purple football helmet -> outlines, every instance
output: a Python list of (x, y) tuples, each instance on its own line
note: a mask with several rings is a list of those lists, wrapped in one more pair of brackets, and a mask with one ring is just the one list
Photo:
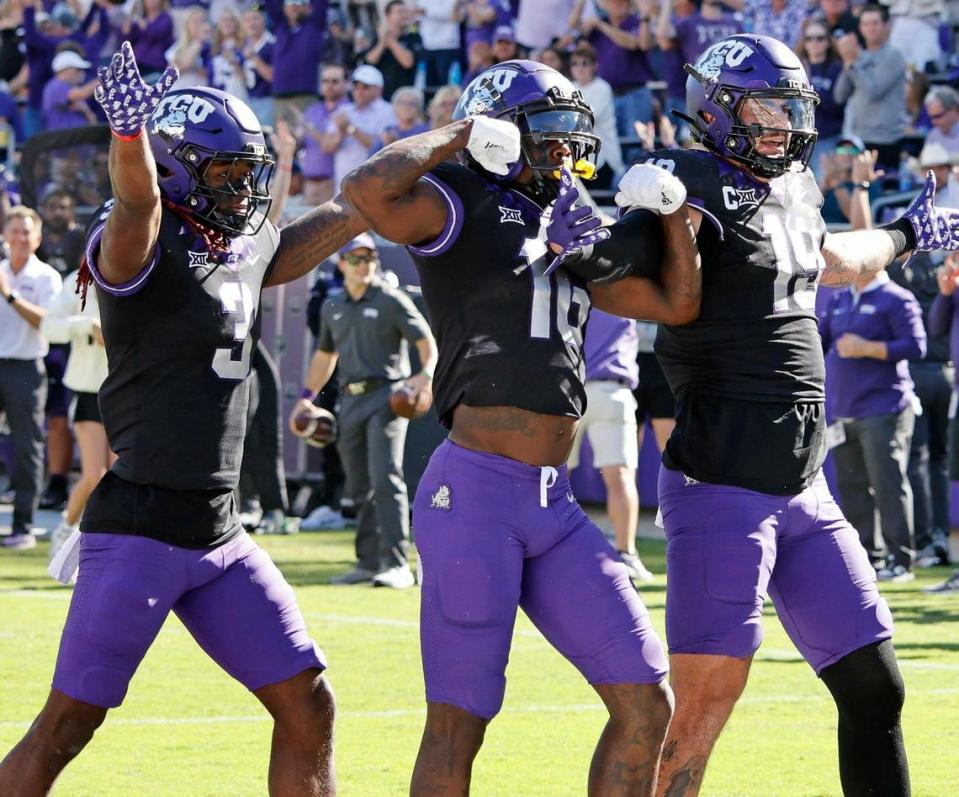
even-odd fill
[[(146, 124), (152, 151), (157, 166), (159, 187), (166, 198), (212, 228), (231, 237), (255, 234), (263, 224), (271, 203), (269, 188), (274, 162), (268, 151), (260, 124), (253, 112), (245, 103), (227, 93), (208, 87), (196, 87), (169, 92), (161, 101)], [(249, 174), (217, 187), (209, 185), (208, 171), (213, 162), (229, 162), (242, 169), (242, 164), (249, 164)], [(237, 195), (245, 196), (247, 202), (236, 204)]]
[[(757, 175), (771, 179), (786, 172), (797, 162), (807, 167), (816, 142), (815, 108), (819, 101), (798, 58), (786, 45), (770, 37), (752, 34), (738, 34), (720, 40), (705, 51), (693, 66), (688, 64), (684, 67), (689, 75), (686, 86), (687, 114), (676, 114), (691, 124), (694, 137), (708, 148), (727, 158), (745, 165)], [(784, 143), (777, 154), (761, 153), (758, 148), (760, 138), (781, 136)]]
[[(523, 160), (532, 170), (541, 188), (546, 177), (556, 180), (557, 165), (549, 160), (549, 142), (562, 141), (569, 147), (578, 175), (590, 179), (595, 171), (595, 158), (600, 148), (600, 140), (593, 132), (594, 116), (591, 108), (571, 82), (553, 68), (528, 60), (512, 60), (497, 64), (483, 71), (468, 84), (453, 113), (453, 120), (479, 115), (508, 120), (520, 128)], [(462, 154), (467, 166), (482, 173), (489, 179), (502, 182), (511, 179), (485, 172), (466, 152)]]

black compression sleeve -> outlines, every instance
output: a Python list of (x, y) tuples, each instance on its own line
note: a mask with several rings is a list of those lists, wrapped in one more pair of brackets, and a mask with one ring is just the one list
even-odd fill
[(899, 218), (893, 222), (879, 227), (892, 238), (895, 251), (896, 258), (915, 248), (916, 244), (915, 233), (911, 223), (906, 218)]

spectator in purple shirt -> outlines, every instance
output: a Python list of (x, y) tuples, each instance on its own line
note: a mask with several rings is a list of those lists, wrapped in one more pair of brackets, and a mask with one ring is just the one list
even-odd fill
[(651, 44), (651, 39), (641, 34), (649, 32), (650, 20), (637, 14), (631, 0), (606, 0), (606, 17), (596, 14), (585, 15), (579, 22), (579, 30), (588, 40), (595, 50), (599, 76), (609, 84), (614, 91), (617, 132), (621, 137), (634, 136), (634, 122), (649, 122), (653, 117), (652, 93), (646, 85), (653, 77), (646, 53)]
[(676, 48), (682, 55), (684, 64), (694, 64), (700, 55), (715, 42), (732, 35), (743, 32), (743, 26), (731, 15), (726, 13), (720, 0), (703, 0), (701, 8), (697, 13), (675, 20), (671, 19), (666, 2), (657, 24), (657, 37), (660, 47), (665, 50)]
[(885, 544), (885, 560), (878, 573), (878, 579), (899, 582), (913, 579), (914, 536), (912, 491), (906, 474), (915, 418), (916, 399), (908, 361), (925, 357), (927, 341), (921, 310), (911, 292), (891, 282), (885, 271), (861, 277), (851, 287), (834, 292), (819, 325), (826, 354), (827, 394), (836, 434), (833, 452), (841, 505), (851, 524), (858, 530), (865, 549), (872, 554), (878, 553), (875, 524), (876, 509), (881, 517), (881, 534)]
[(724, 4), (728, 9), (743, 12), (749, 32), (773, 37), (786, 44), (791, 49), (797, 49), (804, 22), (810, 12), (808, 0), (724, 0)]
[(131, 16), (126, 19), (121, 27), (121, 35), (131, 42), (141, 73), (147, 81), (154, 81), (167, 66), (166, 51), (173, 45), (175, 40), (172, 17), (168, 10), (168, 0), (143, 0), (135, 5)]
[(581, 446), (584, 436), (588, 437), (593, 454), (593, 465), (600, 470), (607, 492), (607, 507), (619, 556), (632, 578), (639, 581), (648, 581), (654, 578), (642, 563), (636, 551), (635, 539), (638, 522), (639, 500), (636, 484), (636, 472), (638, 461), (636, 402), (632, 392), (639, 382), (637, 361), (638, 337), (634, 321), (592, 309), (587, 326), (583, 350), (586, 369), (585, 387), (587, 398), (586, 410), (576, 430), (567, 468), (574, 470), (579, 463)]
[[(99, 0), (90, 6), (90, 10), (78, 28), (75, 16), (66, 8), (59, 9), (54, 17), (42, 11), (42, 0), (36, 0), (35, 4), (24, 8), (24, 34), (23, 39), (26, 49), (26, 58), (29, 70), (27, 107), (24, 119), (24, 133), (27, 138), (42, 128), (42, 97), (45, 86), (53, 76), (52, 65), (53, 58), (61, 44), (70, 41), (74, 42), (84, 50), (87, 59), (95, 63), (99, 58), (99, 51), (109, 34), (109, 19), (105, 8), (109, 0)], [(99, 24), (96, 32), (91, 34), (94, 23)]]
[(495, 63), (499, 63), (507, 60), (511, 60), (517, 58), (519, 54), (517, 41), (513, 28), (508, 25), (504, 25), (497, 28), (494, 34), (493, 46), (492, 51)]
[(304, 139), (304, 156), (302, 167), (304, 182), (304, 202), (315, 206), (331, 199), (334, 194), (334, 147), (331, 140), (328, 146), (324, 144), (330, 122), (339, 109), (347, 102), (347, 76), (345, 67), (339, 64), (328, 64), (323, 66), (321, 74), (321, 101), (308, 106), (303, 115)]
[(274, 109), (272, 93), (273, 61), (275, 38), (267, 29), (263, 13), (257, 9), (249, 9), (243, 13), (242, 21), (245, 38), (243, 49), (243, 59), (248, 95), (248, 103), (264, 127), (274, 125)]
[(425, 119), (424, 96), (422, 91), (412, 86), (401, 87), (394, 92), (391, 103), (396, 117), (396, 123), (388, 126), (376, 139), (372, 148), (374, 152), (395, 141), (425, 132), (430, 129), (430, 125)]
[(501, 25), (509, 25), (511, 21), (511, 12), (508, 0), (463, 0), (463, 5), (465, 34), (464, 41), (465, 48), (468, 54), (474, 42), (483, 42), (490, 46), (495, 29)]
[(494, 57), (490, 43), (477, 39), (472, 42), (468, 49), (467, 71), (463, 75), (460, 85), (463, 87), (467, 86), (476, 76), (494, 64)]
[(291, 104), (302, 110), (316, 100), (320, 61), (326, 29), (327, 10), (328, 0), (265, 0), (266, 12), (272, 23), (276, 41), (274, 49), (273, 95), (275, 99), (275, 114), (278, 119), (291, 116), (287, 109)]
[(842, 132), (845, 107), (834, 98), (833, 90), (842, 70), (842, 63), (826, 24), (815, 18), (806, 24), (797, 52), (807, 73), (811, 84), (821, 99), (815, 110), (816, 129), (818, 133), (814, 157), (811, 165), (818, 182), (822, 182), (825, 169), (825, 157), (834, 152)]
[(44, 88), (42, 101), (44, 128), (48, 131), (82, 126), (96, 123), (96, 117), (88, 102), (96, 84), (94, 80), (82, 86), (86, 71), (92, 65), (73, 50), (65, 50), (58, 53), (51, 62), (54, 76)]

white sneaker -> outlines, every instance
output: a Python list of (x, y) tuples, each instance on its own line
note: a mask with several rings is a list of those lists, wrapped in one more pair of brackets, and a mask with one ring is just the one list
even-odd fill
[(415, 577), (409, 566), (405, 565), (395, 566), (382, 571), (374, 576), (372, 584), (376, 587), (388, 587), (396, 589), (405, 589), (414, 586), (415, 582)]
[(923, 592), (929, 594), (959, 594), (959, 570), (956, 570), (946, 581), (937, 585), (923, 588)]
[(317, 507), (305, 518), (301, 522), (299, 526), (300, 530), (341, 530), (346, 526), (346, 522), (340, 512), (324, 505)]
[(376, 574), (374, 571), (358, 566), (347, 572), (334, 576), (330, 580), (331, 585), (351, 585), (371, 582)]
[(621, 551), (620, 550), (619, 555), (621, 561), (626, 567), (631, 579), (638, 582), (645, 583), (651, 582), (656, 577), (645, 566), (637, 554)]
[(877, 580), (886, 582), (899, 583), (909, 582), (915, 580), (915, 573), (908, 569), (902, 564), (888, 565), (877, 572)]
[(60, 549), (76, 528), (77, 527), (69, 525), (64, 519), (51, 533), (50, 538), (49, 561), (53, 560)]

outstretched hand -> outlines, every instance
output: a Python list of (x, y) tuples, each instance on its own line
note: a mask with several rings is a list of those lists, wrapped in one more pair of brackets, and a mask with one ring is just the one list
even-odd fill
[(934, 174), (930, 169), (923, 189), (903, 215), (911, 223), (916, 239), (915, 252), (928, 252), (937, 250), (954, 251), (959, 250), (959, 210), (951, 208), (937, 208), (935, 204), (936, 180)]
[(573, 180), (572, 174), (568, 164), (564, 164), (560, 171), (560, 187), (559, 196), (554, 203), (546, 233), (549, 247), (557, 256), (546, 270), (547, 274), (556, 269), (566, 257), (575, 252), (609, 238), (610, 234), (609, 230), (601, 226), (602, 222), (588, 205), (577, 206), (576, 202), (580, 199), (580, 193)]
[(141, 77), (130, 42), (124, 41), (119, 52), (114, 54), (109, 65), (98, 69), (98, 83), (94, 91), (94, 96), (103, 109), (112, 130), (120, 136), (134, 136), (138, 134), (161, 100), (179, 77), (178, 70), (170, 65), (153, 86), (146, 84)]

